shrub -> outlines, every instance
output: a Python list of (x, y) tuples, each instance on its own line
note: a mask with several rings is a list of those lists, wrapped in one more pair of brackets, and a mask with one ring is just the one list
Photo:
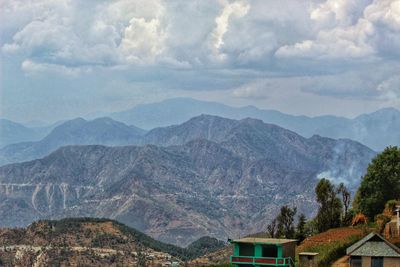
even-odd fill
[(330, 243), (325, 244), (321, 244), (310, 247), (307, 248), (307, 251), (311, 252), (315, 252), (319, 253), (318, 258), (318, 266), (330, 266), (332, 262), (345, 255), (346, 253), (346, 249), (353, 244), (359, 240), (360, 240), (361, 236), (357, 235), (354, 235), (343, 241), (337, 241)]

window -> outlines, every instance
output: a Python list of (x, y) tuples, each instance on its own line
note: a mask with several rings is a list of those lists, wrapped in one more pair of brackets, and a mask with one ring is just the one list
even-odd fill
[(254, 245), (252, 244), (248, 244), (242, 243), (241, 245), (240, 243), (239, 250), (239, 256), (250, 256), (254, 257)]
[(277, 256), (277, 246), (273, 245), (263, 245), (262, 248), (262, 257), (267, 257), (276, 258)]
[(372, 257), (371, 260), (371, 267), (381, 267), (385, 266), (383, 264), (383, 257)]
[(360, 256), (351, 256), (350, 259), (350, 267), (361, 267), (362, 265), (362, 260)]

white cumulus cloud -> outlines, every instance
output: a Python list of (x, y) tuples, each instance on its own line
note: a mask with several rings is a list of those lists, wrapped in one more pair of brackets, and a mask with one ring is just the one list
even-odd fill
[(322, 59), (341, 58), (349, 58), (384, 57), (388, 54), (397, 54), (400, 49), (400, 0), (375, 0), (371, 2), (360, 0), (329, 0), (317, 7), (309, 14), (319, 27), (315, 38), (301, 41), (294, 44), (288, 44), (279, 48), (275, 54), (279, 57), (298, 57)]

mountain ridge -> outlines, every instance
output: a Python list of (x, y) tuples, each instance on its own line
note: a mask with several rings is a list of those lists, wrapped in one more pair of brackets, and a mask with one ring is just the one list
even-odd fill
[[(293, 131), (305, 137), (310, 137), (315, 134), (336, 139), (341, 138), (346, 138), (358, 141), (377, 151), (383, 150), (387, 145), (400, 145), (400, 136), (395, 134), (400, 131), (400, 111), (394, 108), (384, 108), (377, 111), (366, 114), (362, 114), (353, 118), (348, 118), (331, 115), (327, 115), (312, 117), (301, 115), (294, 115), (286, 114), (276, 110), (260, 109), (253, 106), (237, 107), (233, 107), (216, 102), (198, 100), (190, 98), (174, 98), (155, 103), (142, 104), (127, 110), (109, 114), (110, 117), (128, 124), (133, 124), (144, 129), (150, 130), (154, 128), (180, 124), (192, 118), (204, 113), (232, 119), (242, 119), (248, 117), (260, 119), (267, 123), (272, 123)], [(391, 113), (391, 121), (386, 118), (379, 118)]]
[[(183, 132), (179, 130), (179, 126), (169, 127), (166, 136), (176, 136), (187, 131), (193, 134), (184, 136), (186, 142), (170, 142), (168, 146), (158, 146), (154, 144), (110, 147), (98, 145), (66, 146), (41, 159), (0, 167), (0, 225), (24, 226), (33, 220), (44, 218), (55, 218), (84, 216), (112, 218), (134, 227), (157, 239), (171, 243), (185, 245), (202, 236), (207, 235), (221, 239), (255, 232), (265, 228), (271, 217), (284, 204), (298, 206), (299, 211), (311, 216), (315, 210), (314, 187), (320, 173), (331, 174), (330, 178), (347, 180), (351, 184), (357, 184), (375, 152), (361, 144), (350, 140), (337, 140), (316, 136), (307, 139), (283, 128), (251, 119), (237, 121), (209, 116), (192, 119)], [(218, 121), (220, 136), (215, 136), (209, 128), (213, 121)], [(199, 133), (209, 133), (212, 140), (203, 139)]]

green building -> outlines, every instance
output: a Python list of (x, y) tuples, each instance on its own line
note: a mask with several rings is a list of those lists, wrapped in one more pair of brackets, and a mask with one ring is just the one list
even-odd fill
[(258, 238), (249, 237), (231, 241), (234, 246), (234, 253), (231, 257), (230, 261), (233, 266), (238, 267), (251, 267), (255, 266), (259, 267), (266, 266), (275, 266), (294, 267), (296, 242), (298, 240), (286, 239)]

